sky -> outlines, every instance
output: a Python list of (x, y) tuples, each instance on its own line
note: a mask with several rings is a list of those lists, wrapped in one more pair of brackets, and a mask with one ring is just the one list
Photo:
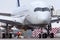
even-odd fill
[[(17, 5), (17, 0), (0, 0), (0, 12), (4, 12), (2, 13), (6, 12), (4, 13), (10, 13), (19, 7)], [(60, 0), (42, 0), (44, 1), (48, 2), (47, 1), (53, 5), (55, 9), (55, 10), (60, 9)], [(21, 3), (25, 4), (30, 1), (33, 1), (31, 0), (20, 0)]]
[(1, 12), (5, 12), (9, 13), (15, 9), (17, 8), (17, 4), (16, 0), (0, 0), (0, 14)]

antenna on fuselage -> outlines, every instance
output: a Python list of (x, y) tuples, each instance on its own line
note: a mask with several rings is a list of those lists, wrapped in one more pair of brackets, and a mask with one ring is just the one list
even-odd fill
[(21, 1), (17, 0), (17, 6), (20, 7), (20, 2)]

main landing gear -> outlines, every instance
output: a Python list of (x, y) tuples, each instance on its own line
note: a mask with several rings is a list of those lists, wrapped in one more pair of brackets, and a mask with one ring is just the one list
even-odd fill
[(2, 35), (2, 38), (12, 38), (12, 33), (9, 32), (9, 28), (10, 28), (8, 24), (7, 23), (5, 27), (6, 29), (6, 33), (5, 31)]

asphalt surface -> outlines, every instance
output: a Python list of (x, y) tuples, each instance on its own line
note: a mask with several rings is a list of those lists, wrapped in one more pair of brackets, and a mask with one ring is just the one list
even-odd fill
[(47, 38), (45, 39), (0, 39), (1, 40), (60, 40), (60, 38)]

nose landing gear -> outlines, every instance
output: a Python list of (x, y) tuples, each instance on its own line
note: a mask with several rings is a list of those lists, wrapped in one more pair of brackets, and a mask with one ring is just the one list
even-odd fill
[[(42, 38), (46, 38), (49, 37), (49, 38), (54, 38), (54, 33), (50, 33), (51, 30), (52, 30), (51, 23), (49, 24), (47, 28), (45, 28), (47, 30), (47, 33), (43, 33), (42, 31), (41, 34), (39, 34), (39, 38), (43, 37)], [(42, 30), (42, 27), (41, 27), (41, 30)], [(42, 33), (43, 33), (43, 34)]]

